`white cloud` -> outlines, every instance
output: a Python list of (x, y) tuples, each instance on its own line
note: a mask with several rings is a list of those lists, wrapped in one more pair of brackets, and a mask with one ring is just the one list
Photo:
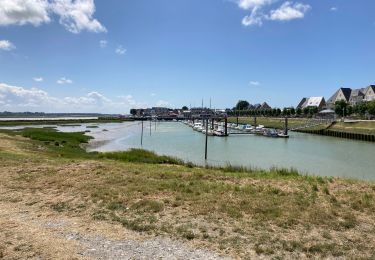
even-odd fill
[(331, 11), (335, 12), (336, 11), (339, 9), (336, 7), (331, 7), (330, 10)]
[(20, 25), (31, 24), (35, 26), (38, 26), (44, 23), (50, 23), (52, 15), (57, 15), (59, 18), (59, 22), (69, 31), (73, 33), (79, 33), (82, 31), (97, 32), (106, 32), (106, 28), (97, 20), (93, 16), (95, 12), (95, 5), (93, 0), (0, 0), (0, 26), (15, 25)]
[(109, 42), (105, 40), (101, 40), (99, 43), (101, 48), (106, 48), (108, 43)]
[(156, 104), (157, 107), (171, 107), (172, 105), (171, 106), (170, 102), (163, 100), (159, 100)]
[(124, 107), (137, 108), (142, 108), (149, 107), (149, 105), (145, 102), (137, 102), (132, 95), (128, 95), (124, 96), (120, 96), (118, 97), (120, 100), (120, 105), (121, 103)]
[(109, 104), (109, 105), (113, 103), (110, 99), (99, 93), (94, 91), (89, 93), (85, 96), (81, 97), (66, 97), (63, 99), (63, 103), (70, 106), (77, 108), (82, 107), (93, 106), (97, 106), (101, 107), (106, 105)]
[(131, 95), (116, 98), (116, 100), (113, 100), (96, 91), (91, 92), (85, 95), (76, 97), (70, 96), (59, 98), (51, 96), (45, 91), (35, 88), (28, 89), (21, 87), (8, 85), (4, 83), (0, 83), (0, 110), (15, 111), (37, 111), (60, 112), (90, 112), (113, 113), (126, 113), (131, 108), (149, 107), (146, 103), (137, 102)]
[(268, 5), (276, 1), (274, 0), (238, 0), (237, 3), (239, 7), (245, 10), (250, 10), (255, 8), (259, 8), (265, 5)]
[(298, 3), (293, 3), (289, 1), (288, 1), (284, 3), (277, 9), (271, 11), (269, 16), (268, 18), (269, 20), (286, 21), (296, 19), (300, 19), (304, 17), (306, 12), (310, 10), (311, 6), (306, 4)]
[(95, 5), (93, 0), (53, 0), (50, 5), (52, 11), (60, 16), (60, 23), (69, 31), (73, 33), (79, 33), (85, 30), (92, 32), (107, 32), (106, 28), (97, 20), (92, 17), (95, 12)]
[(0, 50), (6, 51), (10, 51), (16, 48), (15, 45), (11, 42), (7, 40), (0, 40)]
[(29, 89), (25, 89), (21, 87), (13, 86), (8, 85), (0, 82), (0, 101), (3, 107), (6, 108), (21, 107), (19, 108), (27, 107), (31, 108), (33, 107), (44, 106), (42, 105), (48, 106), (53, 104), (57, 102), (56, 99), (49, 96), (48, 93), (42, 90), (34, 88)]
[(280, 0), (236, 0), (237, 5), (244, 10), (250, 11), (250, 14), (245, 16), (242, 20), (242, 24), (245, 26), (262, 26), (265, 20), (278, 21), (286, 21), (305, 17), (305, 13), (311, 9), (311, 6), (309, 5), (296, 2), (296, 3), (289, 1), (284, 2), (279, 8), (272, 10), (268, 9), (268, 13), (263, 11), (271, 6)]
[(43, 82), (44, 79), (41, 77), (36, 77), (32, 79), (35, 81), (38, 82)]
[(47, 0), (0, 0), (0, 25), (4, 26), (13, 24), (20, 25), (28, 24), (29, 23), (35, 26), (38, 26), (43, 23), (49, 23), (50, 19), (48, 11), (49, 4)]
[(249, 84), (255, 86), (259, 86), (260, 84), (260, 82), (256, 81), (250, 81)]
[(73, 81), (64, 77), (60, 78), (58, 81), (57, 79), (57, 83), (62, 85), (65, 84), (72, 84), (73, 82)]
[(250, 15), (245, 16), (242, 20), (242, 24), (245, 26), (249, 26), (256, 25), (261, 26), (263, 23), (264, 15), (262, 15), (258, 14), (258, 8), (253, 8)]
[(119, 55), (123, 55), (128, 51), (121, 45), (120, 45), (116, 48), (115, 53)]

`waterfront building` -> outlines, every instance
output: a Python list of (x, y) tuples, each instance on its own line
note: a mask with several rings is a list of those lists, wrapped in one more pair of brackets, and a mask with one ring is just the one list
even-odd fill
[(339, 101), (343, 100), (353, 106), (359, 104), (359, 103), (368, 101), (375, 100), (375, 85), (371, 85), (365, 88), (354, 89), (350, 88), (341, 88), (337, 90), (327, 102), (328, 107), (333, 108), (336, 102)]
[(299, 103), (297, 106), (297, 110), (298, 108), (302, 109), (310, 107), (317, 107), (319, 111), (326, 107), (326, 102), (324, 97), (304, 97)]
[(263, 102), (260, 108), (261, 109), (265, 110), (269, 109), (273, 109), (265, 102)]
[(363, 100), (367, 101), (370, 101), (375, 100), (375, 85), (370, 85), (367, 89), (365, 93), (365, 99)]

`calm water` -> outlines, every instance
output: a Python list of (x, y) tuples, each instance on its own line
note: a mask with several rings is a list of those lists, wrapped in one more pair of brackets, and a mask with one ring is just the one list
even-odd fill
[[(250, 167), (267, 168), (274, 166), (280, 167), (295, 168), (302, 172), (316, 175), (349, 177), (362, 179), (375, 180), (375, 144), (371, 143), (321, 136), (296, 133), (292, 133), (289, 139), (268, 138), (260, 136), (248, 135), (232, 135), (228, 137), (208, 137), (208, 163), (212, 165), (224, 165), (228, 163), (235, 165), (241, 165)], [(143, 148), (162, 154), (174, 156), (199, 164), (204, 164), (204, 146), (205, 136), (201, 133), (196, 132), (184, 124), (175, 122), (163, 122), (157, 123), (155, 131), (155, 122), (151, 126), (151, 137), (149, 122), (145, 122), (144, 129)], [(124, 122), (126, 123), (97, 124), (98, 128), (86, 128), (86, 126), (96, 124), (87, 124), (77, 127), (64, 127), (58, 126), (57, 129), (63, 131), (80, 131), (91, 130), (89, 134), (95, 138), (90, 144), (89, 151), (118, 151), (133, 148), (140, 148), (141, 132), (140, 122)]]

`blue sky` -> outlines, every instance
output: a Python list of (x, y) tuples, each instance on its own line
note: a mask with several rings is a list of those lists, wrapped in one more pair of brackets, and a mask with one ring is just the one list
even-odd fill
[(240, 99), (245, 99), (252, 103), (267, 101), (270, 105), (282, 107), (296, 105), (303, 96), (324, 96), (328, 98), (339, 87), (364, 87), (375, 83), (375, 15), (375, 0), (317, 0), (313, 1), (257, 0), (156, 0), (0, 0), (0, 111), (91, 112), (116, 113), (127, 113), (131, 107), (154, 106), (165, 106), (180, 107), (184, 105), (200, 106), (203, 97), (207, 106), (211, 97), (213, 107), (220, 108), (232, 107)]

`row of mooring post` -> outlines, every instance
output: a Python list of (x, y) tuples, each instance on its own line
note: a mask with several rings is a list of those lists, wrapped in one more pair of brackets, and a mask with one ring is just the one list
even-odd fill
[[(144, 128), (144, 121), (142, 118), (141, 123), (141, 146), (143, 146), (143, 142)], [(149, 133), (151, 137), (152, 135), (152, 119), (150, 119), (149, 129)], [(156, 119), (155, 122), (155, 130), (156, 132), (157, 121)]]

